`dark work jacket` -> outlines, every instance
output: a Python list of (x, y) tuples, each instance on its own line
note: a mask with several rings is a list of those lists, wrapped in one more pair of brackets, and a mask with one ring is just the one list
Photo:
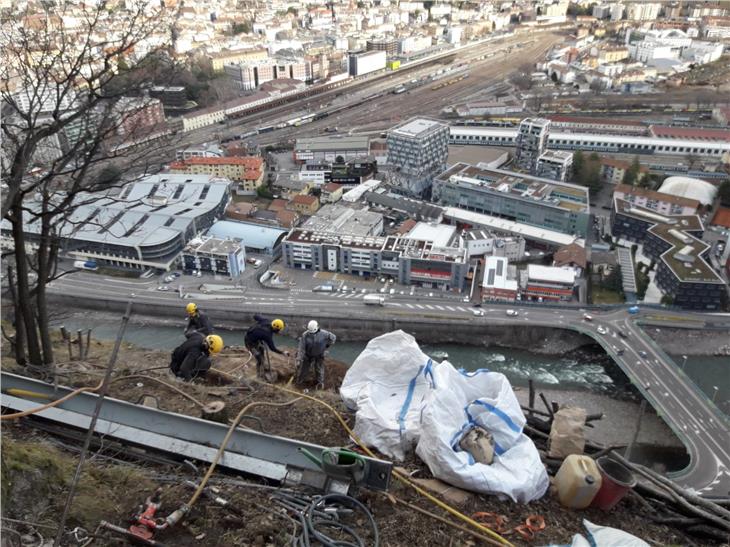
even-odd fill
[(269, 319), (259, 315), (254, 315), (254, 318), (257, 322), (257, 324), (249, 328), (245, 336), (245, 343), (247, 347), (252, 347), (261, 342), (265, 343), (269, 348), (276, 353), (283, 354), (284, 352), (276, 348), (273, 339), (273, 334), (274, 332)]
[(189, 338), (175, 349), (172, 353), (170, 367), (172, 371), (175, 375), (188, 381), (197, 376), (201, 376), (205, 374), (211, 365), (208, 348), (203, 335), (197, 332), (192, 334)]
[(207, 316), (199, 311), (194, 315), (190, 316), (186, 330), (186, 334), (193, 331), (197, 331), (205, 335), (213, 334), (214, 330)]

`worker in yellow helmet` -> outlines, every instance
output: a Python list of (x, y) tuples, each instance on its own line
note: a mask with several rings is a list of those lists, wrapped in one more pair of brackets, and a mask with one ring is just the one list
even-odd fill
[(267, 348), (274, 352), (288, 356), (290, 352), (279, 350), (275, 345), (273, 339), (273, 334), (282, 332), (285, 327), (283, 320), (279, 319), (270, 320), (257, 314), (253, 316), (256, 324), (250, 327), (245, 334), (245, 343), (246, 347), (254, 357), (256, 361), (256, 365), (257, 377), (271, 382), (271, 374), (270, 365), (268, 362)]
[(196, 304), (191, 302), (186, 305), (186, 311), (188, 318), (188, 323), (184, 333), (187, 338), (194, 332), (198, 332), (206, 336), (214, 333), (214, 330), (212, 325), (206, 314), (202, 313)]
[(172, 353), (170, 367), (171, 371), (177, 376), (187, 381), (189, 381), (197, 377), (203, 377), (211, 367), (211, 354), (217, 354), (222, 350), (224, 345), (221, 337), (217, 335), (213, 334), (205, 336), (199, 332), (192, 332), (188, 339), (175, 349)]

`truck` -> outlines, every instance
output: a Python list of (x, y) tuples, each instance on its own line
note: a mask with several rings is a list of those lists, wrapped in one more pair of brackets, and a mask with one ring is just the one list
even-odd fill
[(385, 298), (382, 296), (374, 294), (368, 294), (363, 297), (363, 303), (366, 305), (376, 305), (383, 306), (385, 302)]
[(628, 308), (628, 313), (631, 314), (638, 314), (639, 312), (639, 307), (637, 306), (633, 306)]
[(74, 268), (94, 271), (98, 270), (98, 266), (96, 262), (92, 260), (80, 261), (82, 260), (78, 260), (73, 263)]

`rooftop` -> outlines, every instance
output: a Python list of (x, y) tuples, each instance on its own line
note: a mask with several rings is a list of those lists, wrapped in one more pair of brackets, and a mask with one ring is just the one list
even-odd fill
[(512, 278), (509, 274), (509, 266), (508, 259), (504, 257), (489, 256), (486, 261), (482, 286), (488, 288), (517, 291), (517, 280)]
[(614, 209), (619, 213), (630, 216), (651, 224), (647, 231), (671, 245), (669, 249), (661, 255), (662, 259), (679, 280), (686, 282), (723, 283), (723, 281), (701, 255), (709, 249), (709, 245), (696, 238), (689, 232), (701, 232), (704, 228), (698, 215), (661, 215), (647, 209), (633, 205), (627, 201), (614, 197)]
[(194, 239), (186, 246), (185, 251), (190, 252), (205, 253), (209, 254), (224, 255), (235, 252), (240, 249), (241, 245), (240, 241), (227, 239), (221, 239), (213, 237), (209, 237), (201, 241), (200, 239)]
[(433, 242), (435, 246), (442, 247), (449, 246), (456, 234), (456, 226), (419, 222), (404, 236), (409, 239), (419, 239)]
[(588, 213), (589, 208), (588, 189), (584, 187), (550, 180), (504, 170), (483, 168), (463, 163), (457, 163), (438, 176), (436, 180), (460, 186), (469, 186), (495, 192), (506, 194), (513, 198), (541, 202), (546, 205), (573, 211)]
[(575, 243), (562, 247), (555, 252), (553, 257), (554, 265), (560, 267), (560, 266), (577, 265), (584, 269), (586, 268), (587, 259), (586, 254), (586, 249)]
[(426, 118), (413, 118), (391, 129), (389, 133), (411, 137), (423, 137), (440, 128), (447, 127), (443, 122)]
[(309, 206), (312, 205), (318, 201), (317, 197), (312, 195), (296, 194), (291, 200), (292, 203), (305, 205)]
[(382, 228), (383, 215), (363, 209), (355, 209), (336, 204), (330, 204), (324, 206), (301, 227), (304, 230), (323, 233), (333, 233), (345, 236), (363, 236), (378, 235)]
[(170, 164), (170, 169), (183, 168), (188, 165), (240, 165), (247, 169), (261, 169), (264, 160), (260, 157), (239, 157), (194, 157)]
[(575, 282), (575, 271), (570, 268), (565, 268), (544, 266), (533, 264), (529, 264), (527, 269), (529, 281), (541, 281), (551, 283), (556, 283), (573, 285)]
[(208, 231), (207, 235), (223, 239), (230, 239), (242, 242), (245, 247), (262, 250), (273, 248), (282, 237), (286, 234), (286, 230), (253, 223), (225, 220), (216, 222)]
[(664, 126), (651, 126), (650, 130), (651, 136), (659, 138), (673, 138), (689, 140), (711, 141), (730, 142), (730, 130), (720, 129), (704, 129), (684, 127)]
[(297, 139), (295, 149), (297, 151), (308, 151), (315, 152), (320, 151), (324, 152), (328, 151), (347, 150), (363, 150), (367, 151), (369, 147), (369, 138), (366, 136), (358, 136), (334, 135), (332, 136), (326, 136)]
[(699, 208), (701, 204), (698, 200), (683, 197), (634, 186), (622, 184), (617, 184), (614, 190), (614, 194), (621, 194), (624, 196), (631, 196), (631, 195), (643, 197), (649, 200), (668, 203), (680, 206), (693, 208), (695, 210)]

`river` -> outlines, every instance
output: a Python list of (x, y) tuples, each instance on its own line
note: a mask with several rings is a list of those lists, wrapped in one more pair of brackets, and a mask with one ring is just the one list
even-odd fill
[[(515, 386), (526, 386), (529, 379), (533, 379), (538, 387), (562, 390), (587, 390), (597, 393), (624, 396), (632, 392), (627, 378), (602, 351), (582, 351), (561, 355), (538, 355), (522, 349), (500, 348), (482, 348), (451, 344), (422, 345), (422, 351), (438, 359), (447, 354), (449, 361), (457, 367), (470, 371), (485, 368), (504, 373)], [(730, 414), (730, 357), (688, 356), (684, 370), (710, 398), (715, 391), (713, 386), (717, 386), (716, 403), (726, 414)], [(181, 342), (184, 320), (180, 320), (180, 327), (141, 323), (133, 318), (127, 328), (125, 341), (141, 347), (153, 349), (172, 349)], [(98, 339), (114, 339), (119, 327), (119, 317), (105, 314), (73, 313), (61, 321), (72, 333), (78, 329), (93, 328), (93, 336)], [(365, 346), (363, 342), (341, 342), (331, 348), (330, 356), (350, 365)], [(227, 345), (243, 345), (243, 331), (219, 331)], [(278, 337), (278, 342), (284, 347), (292, 347), (296, 341), (287, 337)], [(682, 357), (677, 357), (677, 362), (682, 364)]]

